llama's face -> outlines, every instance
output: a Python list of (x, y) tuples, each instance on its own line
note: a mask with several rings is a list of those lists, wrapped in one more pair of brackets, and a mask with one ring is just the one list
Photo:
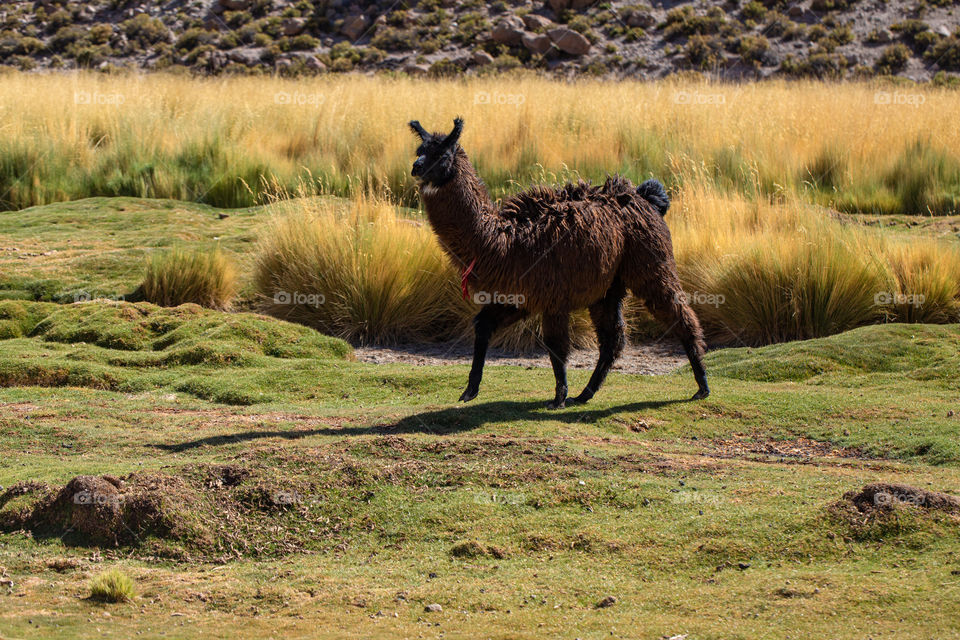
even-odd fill
[(417, 121), (412, 121), (409, 126), (421, 138), (421, 143), (417, 150), (417, 158), (413, 165), (412, 175), (419, 178), (422, 185), (437, 187), (444, 185), (454, 177), (455, 170), (454, 163), (458, 140), (463, 126), (462, 120), (458, 118), (454, 122), (454, 130), (449, 134), (431, 134), (425, 131)]

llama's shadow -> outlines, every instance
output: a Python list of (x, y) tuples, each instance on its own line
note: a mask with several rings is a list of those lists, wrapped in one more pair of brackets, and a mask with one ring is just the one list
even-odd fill
[(617, 406), (592, 408), (588, 405), (576, 406), (557, 411), (546, 410), (544, 401), (499, 401), (463, 404), (442, 409), (413, 414), (394, 423), (355, 427), (324, 427), (301, 430), (249, 430), (230, 434), (216, 435), (178, 443), (157, 443), (149, 446), (168, 452), (180, 452), (204, 446), (220, 446), (252, 441), (265, 438), (280, 438), (292, 440), (318, 435), (323, 436), (345, 437), (371, 435), (420, 434), (446, 435), (473, 430), (491, 423), (519, 420), (549, 420), (572, 424), (590, 424), (614, 414), (655, 409), (687, 400), (674, 399), (659, 401), (641, 401)]

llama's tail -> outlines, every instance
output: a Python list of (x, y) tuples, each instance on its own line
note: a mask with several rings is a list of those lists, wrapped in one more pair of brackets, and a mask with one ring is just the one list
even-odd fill
[(645, 199), (659, 212), (661, 216), (665, 216), (671, 204), (670, 199), (663, 184), (655, 179), (649, 179), (637, 187), (636, 191), (638, 195)]

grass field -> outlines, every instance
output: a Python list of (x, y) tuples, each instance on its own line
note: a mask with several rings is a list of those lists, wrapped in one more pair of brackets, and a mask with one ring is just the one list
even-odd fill
[[(304, 80), (236, 78), (205, 80), (177, 77), (85, 74), (42, 77), (7, 73), (0, 80), (9, 115), (0, 131), (0, 193), (10, 209), (52, 203), (28, 212), (31, 224), (21, 226), (18, 214), (2, 216), (10, 238), (69, 243), (63, 259), (82, 251), (69, 231), (104, 229), (105, 236), (84, 236), (90, 271), (100, 269), (87, 283), (63, 283), (70, 273), (37, 279), (18, 272), (0, 279), (5, 295), (43, 300), (69, 295), (77, 284), (99, 291), (141, 273), (127, 258), (137, 255), (158, 265), (187, 264), (189, 256), (154, 255), (157, 248), (179, 255), (182, 243), (206, 240), (202, 251), (219, 244), (228, 252), (208, 286), (221, 289), (172, 298), (165, 283), (197, 279), (189, 273), (152, 271), (142, 290), (154, 302), (210, 300), (214, 306), (257, 301), (265, 311), (357, 342), (445, 340), (468, 334), (473, 307), (459, 302), (458, 279), (423, 220), (410, 171), (414, 141), (405, 123), (414, 116), (433, 128), (446, 128), (457, 112), (468, 122), (462, 143), (495, 197), (511, 194), (529, 184), (621, 173), (637, 181), (656, 175), (670, 186), (673, 204), (668, 215), (684, 286), (714, 342), (741, 345), (820, 337), (874, 322), (954, 322), (960, 319), (960, 255), (955, 244), (960, 177), (956, 132), (936, 125), (957, 119), (956, 91), (943, 87), (881, 84), (762, 83), (751, 84), (556, 82), (524, 75), (440, 81), (342, 76)], [(877, 218), (937, 220), (940, 234), (891, 234), (853, 221)], [(536, 346), (536, 321), (513, 329), (503, 342), (523, 350)], [(319, 306), (270, 302), (290, 292), (328, 302)], [(86, 196), (132, 197), (129, 211), (117, 199), (104, 208)], [(574, 334), (581, 345), (593, 340), (583, 315)], [(649, 317), (632, 302), (633, 326), (649, 327)], [(265, 204), (286, 221), (264, 225)], [(605, 106), (597, 111), (579, 98), (586, 92)], [(193, 260), (193, 272), (210, 272), (202, 259)], [(153, 207), (140, 198), (172, 198)], [(47, 229), (41, 225), (66, 221), (72, 226)], [(491, 96), (516, 97), (508, 104)], [(886, 100), (904, 94), (916, 100)], [(131, 291), (102, 291), (114, 297)]]
[[(351, 77), (308, 81), (81, 75), (31, 76), (1, 76), (0, 189), (6, 210), (0, 213), (0, 498), (0, 639), (116, 637), (543, 638), (960, 638), (960, 501), (960, 456), (960, 269), (957, 141), (955, 91), (909, 85), (559, 83), (527, 77), (446, 81)], [(442, 258), (408, 176), (414, 146), (404, 123), (413, 116), (438, 129), (459, 111), (469, 123), (463, 142), (496, 196), (512, 193), (526, 182), (623, 171), (636, 180), (654, 174), (669, 184), (674, 202), (667, 217), (686, 291), (725, 302), (693, 301), (716, 346), (705, 358), (713, 393), (705, 401), (687, 402), (696, 385), (689, 368), (656, 377), (614, 373), (590, 405), (546, 411), (553, 375), (548, 367), (488, 366), (479, 398), (456, 405), (468, 367), (358, 363), (351, 343), (463, 338), (476, 305), (460, 300), (458, 270)], [(629, 310), (633, 340), (662, 338), (635, 300)], [(923, 92), (920, 106), (881, 101), (876, 92)], [(281, 303), (290, 292), (325, 300), (309, 309)], [(474, 98), (496, 92), (525, 96), (509, 105)], [(535, 324), (509, 338), (519, 347), (535, 343)], [(590, 372), (573, 369), (569, 387), (579, 391)], [(145, 300), (204, 302), (162, 308)], [(580, 316), (577, 341), (591, 341)]]
[[(238, 633), (300, 637), (489, 637), (758, 638), (803, 634), (815, 637), (959, 637), (960, 627), (948, 607), (930, 610), (929, 601), (957, 597), (957, 515), (907, 506), (876, 513), (837, 509), (845, 494), (872, 482), (903, 483), (929, 490), (960, 494), (960, 426), (957, 403), (960, 335), (957, 325), (894, 324), (866, 327), (821, 340), (718, 351), (707, 356), (714, 394), (706, 402), (688, 403), (693, 381), (689, 371), (654, 377), (615, 374), (591, 405), (553, 413), (541, 407), (553, 380), (548, 369), (489, 367), (479, 399), (469, 405), (455, 405), (467, 367), (419, 367), (354, 363), (348, 344), (269, 317), (183, 306), (172, 309), (115, 300), (141, 282), (148, 256), (165, 247), (223, 247), (247, 273), (270, 209), (215, 210), (202, 205), (123, 198), (79, 201), (0, 215), (1, 263), (6, 301), (0, 301), (0, 455), (11, 461), (0, 470), (1, 638), (92, 637), (233, 637)], [(107, 531), (55, 518), (29, 517), (78, 474), (124, 478), (135, 513)], [(950, 242), (952, 220), (883, 219), (883, 234), (908, 240)], [(93, 581), (114, 568), (133, 581), (131, 600), (111, 604), (92, 597)], [(584, 384), (588, 372), (573, 371), (571, 388)], [(255, 300), (249, 281), (240, 306)], [(317, 200), (349, 211), (346, 201)]]
[[(960, 636), (958, 621), (946, 604), (956, 598), (960, 548), (957, 516), (907, 506), (881, 515), (846, 518), (829, 507), (869, 482), (903, 483), (960, 494), (957, 403), (960, 333), (956, 326), (888, 325), (816, 341), (718, 352), (707, 357), (715, 391), (707, 402), (686, 402), (693, 384), (689, 371), (658, 377), (615, 375), (589, 406), (548, 413), (542, 406), (550, 370), (490, 367), (480, 399), (467, 406), (452, 406), (467, 368), (351, 363), (347, 346), (280, 321), (183, 307), (170, 311), (144, 304), (89, 302), (69, 306), (7, 301), (1, 313), (19, 317), (23, 336), (0, 340), (0, 455), (11, 461), (0, 470), (0, 484), (46, 483), (53, 488), (5, 496), (0, 511), (0, 564), (5, 582), (0, 637), (233, 637), (238, 633), (280, 637), (661, 637), (687, 633), (696, 638)], [(10, 522), (43, 495), (80, 474), (112, 474), (156, 497), (155, 527), (118, 529), (121, 546), (91, 550), (90, 529), (39, 525), (32, 537)], [(130, 603), (106, 604), (86, 599), (91, 578), (116, 567), (134, 580), (137, 595)], [(573, 372), (574, 387), (588, 372)], [(597, 608), (610, 595), (617, 603)]]
[(344, 75), (298, 80), (259, 77), (204, 79), (157, 75), (72, 74), (43, 76), (7, 73), (0, 77), (4, 122), (0, 137), (0, 201), (10, 209), (91, 196), (128, 196), (192, 200), (225, 207), (260, 205), (265, 198), (302, 189), (343, 196), (372, 191), (387, 194), (396, 203), (417, 205), (415, 186), (409, 172), (414, 143), (405, 123), (418, 118), (429, 129), (448, 129), (457, 113), (467, 121), (463, 142), (496, 198), (534, 181), (553, 181), (574, 175), (595, 179), (617, 171), (637, 181), (655, 175), (672, 187), (704, 183), (729, 192), (777, 197), (785, 193), (855, 213), (959, 214), (960, 133), (940, 124), (960, 119), (957, 90), (905, 83), (821, 84), (810, 82), (773, 82), (738, 85), (689, 82), (560, 82), (524, 75), (438, 81)]

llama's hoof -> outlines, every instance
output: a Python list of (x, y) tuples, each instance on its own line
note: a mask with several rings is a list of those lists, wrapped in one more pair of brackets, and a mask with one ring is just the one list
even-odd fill
[(710, 392), (709, 388), (702, 388), (692, 396), (691, 400), (698, 400), (706, 398), (709, 396)]
[(581, 405), (585, 404), (591, 400), (594, 394), (588, 394), (585, 392), (574, 398), (568, 398), (566, 402), (568, 406), (569, 405)]
[(468, 387), (462, 394), (459, 399), (460, 402), (468, 402), (474, 399), (478, 395), (479, 389), (473, 389)]
[(566, 404), (566, 400), (559, 400), (559, 401), (555, 399), (550, 401), (546, 403), (546, 408), (552, 410), (560, 409), (565, 408)]

